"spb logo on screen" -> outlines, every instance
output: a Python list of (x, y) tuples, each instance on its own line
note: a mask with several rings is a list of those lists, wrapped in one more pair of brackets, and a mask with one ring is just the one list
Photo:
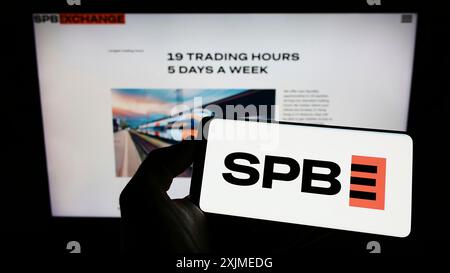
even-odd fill
[[(342, 182), (350, 184), (349, 199), (349, 206), (373, 209), (384, 210), (385, 202), (386, 162), (386, 158), (353, 155), (351, 162), (351, 174), (348, 180)], [(328, 195), (335, 195), (341, 192), (341, 182), (337, 179), (341, 172), (341, 168), (336, 162), (310, 159), (304, 159), (300, 190), (302, 193)], [(266, 155), (264, 159), (264, 163), (262, 183), (262, 188), (271, 189), (275, 181), (291, 181), (295, 180), (299, 177), (301, 170), (300, 164), (294, 158)], [(237, 160), (243, 160), (248, 162), (252, 165), (259, 164), (260, 160), (254, 154), (239, 152), (235, 152), (226, 156), (224, 161), (225, 167), (231, 171), (245, 174), (246, 178), (237, 177), (231, 173), (223, 173), (222, 176), (230, 184), (241, 186), (248, 186), (253, 185), (258, 182), (260, 178), (260, 174), (258, 170), (251, 166), (239, 164)], [(284, 165), (289, 168), (289, 172), (275, 172), (275, 165)], [(313, 184), (313, 181), (318, 181), (325, 182), (319, 186)], [(323, 170), (319, 173), (317, 169)], [(322, 186), (325, 184), (329, 186)]]

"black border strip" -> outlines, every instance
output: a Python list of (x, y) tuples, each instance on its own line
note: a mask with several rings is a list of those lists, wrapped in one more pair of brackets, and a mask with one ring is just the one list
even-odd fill
[(350, 190), (350, 198), (357, 199), (371, 200), (375, 201), (376, 199), (376, 193), (374, 192), (370, 192), (360, 191)]
[(350, 179), (350, 184), (357, 185), (372, 186), (376, 186), (376, 179), (369, 178), (365, 178), (355, 177), (352, 176)]
[(377, 173), (378, 168), (376, 167), (378, 166), (370, 165), (366, 165), (362, 164), (352, 163), (351, 166), (351, 171), (359, 172), (370, 173)]

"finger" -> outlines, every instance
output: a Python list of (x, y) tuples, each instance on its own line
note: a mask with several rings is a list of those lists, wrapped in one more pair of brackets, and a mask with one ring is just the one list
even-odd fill
[(147, 157), (142, 163), (133, 177), (122, 192), (120, 198), (120, 202), (121, 204), (128, 201), (144, 198), (146, 199), (155, 194), (158, 195), (166, 195), (165, 192), (169, 189), (173, 179), (191, 165), (194, 159), (194, 153), (196, 145), (196, 141), (184, 141), (182, 142), (168, 147), (156, 149), (149, 153)]
[(138, 171), (141, 175), (168, 175), (170, 179), (175, 177), (182, 173), (185, 169), (191, 165), (194, 159), (195, 141), (183, 141), (183, 142), (167, 147), (154, 150), (150, 153), (141, 165)]

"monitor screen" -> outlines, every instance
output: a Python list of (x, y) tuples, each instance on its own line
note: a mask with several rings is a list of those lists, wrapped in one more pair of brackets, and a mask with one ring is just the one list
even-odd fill
[[(120, 217), (119, 194), (147, 154), (154, 149), (171, 145), (195, 133), (193, 129), (201, 117), (213, 115), (212, 105), (224, 110), (227, 105), (240, 105), (244, 108), (270, 106), (266, 116), (272, 119), (284, 121), (406, 131), (407, 127), (417, 17), (415, 13), (263, 14), (129, 14), (62, 13), (60, 14), (33, 14), (38, 69), (52, 212), (53, 216), (98, 217)], [(189, 169), (175, 179), (169, 191), (171, 198), (185, 197), (189, 191), (191, 170)]]

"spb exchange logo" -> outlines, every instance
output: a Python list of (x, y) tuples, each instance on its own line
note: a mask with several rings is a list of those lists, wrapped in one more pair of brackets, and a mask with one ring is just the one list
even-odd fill
[(125, 24), (125, 14), (121, 13), (61, 13), (57, 14), (33, 14), (33, 21), (38, 24), (46, 23), (63, 24)]
[[(362, 156), (352, 156), (349, 198), (349, 205), (351, 206), (384, 210), (385, 188), (385, 177), (386, 159), (382, 158)], [(301, 192), (311, 194), (334, 195), (338, 194), (341, 190), (341, 182), (337, 179), (341, 172), (341, 168), (336, 162), (310, 159), (303, 159), (303, 173), (301, 181)], [(224, 180), (231, 184), (241, 186), (250, 186), (256, 184), (260, 179), (260, 175), (258, 170), (251, 166), (260, 163), (259, 158), (252, 154), (241, 152), (234, 152), (226, 156), (224, 160), (224, 164), (227, 169), (234, 172), (226, 172), (222, 173)], [(280, 183), (296, 180), (300, 174), (301, 170), (301, 165), (293, 158), (269, 155), (265, 155), (264, 161), (262, 187), (268, 189), (272, 189), (274, 181), (284, 181)], [(290, 170), (287, 172), (274, 172), (275, 165), (285, 165)], [(323, 181), (326, 186), (314, 186), (313, 181)], [(314, 172), (315, 169), (325, 169), (326, 172)], [(245, 175), (236, 175), (236, 173), (240, 173)], [(239, 161), (244, 163), (240, 164)]]
[(199, 204), (201, 209), (207, 212), (299, 224), (403, 237), (409, 235), (411, 220), (412, 167), (412, 139), (404, 134), (396, 133), (275, 123), (254, 123), (251, 128), (262, 131), (278, 131), (279, 145), (269, 152), (261, 148), (261, 140), (241, 138), (225, 137), (218, 132), (239, 132), (248, 128), (249, 122), (228, 120), (213, 119), (209, 126)]

